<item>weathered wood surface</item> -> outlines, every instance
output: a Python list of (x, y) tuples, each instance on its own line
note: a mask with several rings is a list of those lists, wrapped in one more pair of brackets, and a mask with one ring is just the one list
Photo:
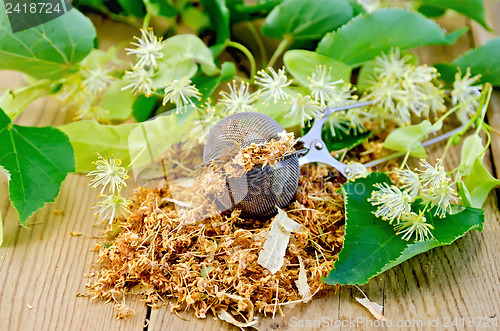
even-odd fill
[[(171, 313), (168, 306), (150, 312), (138, 299), (126, 301), (137, 312), (135, 317), (125, 321), (114, 320), (113, 306), (99, 301), (91, 302), (86, 298), (79, 298), (75, 295), (83, 289), (93, 256), (91, 250), (96, 241), (91, 237), (99, 234), (103, 226), (95, 223), (95, 219), (89, 207), (97, 201), (96, 192), (88, 187), (88, 178), (80, 175), (69, 175), (57, 199), (30, 218), (27, 230), (18, 225), (16, 212), (8, 200), (6, 178), (0, 173), (0, 211), (4, 218), (4, 243), (0, 250), (0, 330), (142, 330), (147, 318), (147, 330), (208, 330), (237, 329), (211, 317), (198, 321), (191, 312), (180, 313), (184, 320)], [(413, 258), (377, 277), (361, 288), (372, 300), (384, 306), (384, 315), (396, 325), (398, 320), (413, 326), (400, 329), (419, 329), (420, 322), (427, 330), (429, 321), (439, 319), (441, 329), (445, 319), (487, 317), (500, 317), (500, 241), (500, 216), (495, 191), (485, 203), (486, 224), (482, 233), (474, 231), (450, 246), (437, 248)], [(299, 322), (326, 322), (333, 326), (336, 320), (344, 321), (343, 329), (371, 329), (367, 323), (373, 322), (372, 316), (354, 300), (361, 295), (356, 288), (346, 286), (336, 293), (316, 297), (310, 303), (282, 309), (286, 315), (262, 319), (258, 326), (260, 330), (313, 329), (309, 327), (298, 327)], [(453, 15), (440, 22), (449, 29), (467, 24), (471, 25), (471, 32), (463, 37), (452, 47), (427, 47), (417, 50), (421, 61), (429, 64), (452, 60), (468, 49), (482, 44), (499, 32), (487, 34), (480, 26)], [(24, 125), (58, 125), (66, 121), (58, 103), (47, 98), (34, 102), (15, 122)], [(488, 161), (495, 175), (500, 171), (500, 136), (493, 134)], [(500, 93), (494, 93), (488, 115), (489, 123), (500, 130)], [(0, 74), (0, 86), (11, 88), (21, 86), (24, 82), (19, 74), (3, 70)], [(489, 21), (495, 31), (500, 31), (500, 2), (489, 2)], [(459, 146), (449, 151), (446, 162), (457, 163), (459, 159)], [(430, 148), (430, 156), (439, 156), (443, 145)], [(71, 237), (71, 231), (78, 231), (89, 236)], [(326, 328), (326, 324), (316, 325), (314, 329)], [(351, 324), (350, 321), (362, 321), (362, 324)], [(110, 22), (99, 22), (101, 27)], [(461, 330), (461, 326), (449, 328)]]

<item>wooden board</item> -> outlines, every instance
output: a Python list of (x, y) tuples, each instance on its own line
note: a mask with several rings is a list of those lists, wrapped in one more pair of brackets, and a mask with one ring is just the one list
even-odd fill
[[(137, 298), (126, 301), (136, 312), (136, 317), (123, 321), (114, 320), (113, 306), (99, 301), (91, 302), (86, 298), (75, 297), (83, 289), (93, 256), (91, 250), (96, 240), (90, 237), (98, 234), (105, 226), (96, 224), (90, 206), (97, 201), (97, 192), (88, 187), (88, 178), (81, 175), (69, 175), (57, 199), (30, 218), (27, 230), (18, 225), (16, 212), (8, 200), (6, 178), (1, 174), (0, 179), (0, 211), (4, 218), (4, 243), (0, 250), (0, 330), (142, 330), (147, 318), (147, 330), (205, 330), (236, 329), (210, 316), (204, 320), (197, 320), (191, 312), (180, 313), (184, 320), (170, 312), (168, 303), (159, 310), (149, 311)], [(500, 316), (500, 242), (500, 217), (496, 194), (491, 194), (485, 204), (486, 222), (483, 232), (474, 231), (450, 246), (435, 249), (411, 259), (375, 278), (361, 288), (372, 300), (384, 306), (384, 315), (392, 321), (395, 330), (398, 322), (407, 323), (405, 329), (418, 329), (420, 325), (426, 327), (438, 320), (442, 328), (444, 322), (464, 318), (466, 323), (471, 318)], [(345, 286), (337, 292), (317, 297), (309, 303), (282, 309), (286, 315), (260, 319), (259, 330), (316, 329), (332, 326), (336, 329), (350, 329), (355, 326), (368, 330), (375, 319), (354, 299), (362, 296), (355, 287)], [(417, 51), (421, 61), (429, 64), (452, 60), (471, 47), (482, 44), (492, 36), (472, 22), (470, 32), (452, 46), (425, 47)], [(66, 116), (57, 102), (47, 98), (36, 101), (15, 122), (24, 125), (59, 125), (65, 121)], [(500, 129), (500, 95), (495, 92), (488, 114), (488, 123)], [(489, 157), (494, 174), (500, 171), (500, 137), (494, 134)], [(18, 73), (2, 71), (0, 75), (0, 86), (11, 88), (20, 86), (24, 83)], [(494, 31), (500, 31), (500, 2), (490, 2), (488, 15)], [(449, 30), (470, 23), (456, 14), (439, 22)], [(459, 146), (450, 150), (446, 160), (452, 164), (459, 161)], [(443, 145), (430, 148), (431, 157), (439, 157)], [(105, 20), (100, 22), (98, 26), (117, 26)], [(73, 230), (87, 235), (78, 237), (70, 236)], [(109, 29), (100, 29), (105, 40)]]

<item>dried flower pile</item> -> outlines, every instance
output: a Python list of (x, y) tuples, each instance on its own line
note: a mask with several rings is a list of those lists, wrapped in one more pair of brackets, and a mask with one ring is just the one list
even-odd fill
[[(225, 177), (239, 174), (228, 170), (227, 164), (222, 168), (213, 163), (201, 169), (201, 175), (190, 189), (182, 188), (192, 204), (189, 208), (179, 208), (179, 201), (173, 199), (171, 187), (153, 189), (141, 187), (135, 190), (130, 209), (131, 215), (119, 225), (115, 224), (108, 230), (106, 239), (94, 247), (98, 254), (93, 278), (87, 283), (84, 295), (116, 302), (116, 318), (125, 318), (133, 315), (132, 311), (124, 306), (123, 299), (126, 294), (142, 294), (149, 305), (156, 307), (167, 299), (174, 298), (173, 310), (192, 308), (198, 318), (205, 318), (209, 310), (226, 321), (233, 312), (238, 312), (246, 323), (252, 322), (254, 310), (264, 314), (274, 313), (284, 304), (308, 300), (322, 289), (337, 289), (320, 281), (331, 269), (343, 242), (344, 207), (342, 195), (338, 191), (343, 179), (338, 177), (325, 166), (310, 165), (303, 167), (296, 199), (285, 210), (289, 218), (302, 226), (301, 230), (292, 234), (287, 248), (283, 267), (274, 274), (259, 264), (258, 259), (266, 238), (272, 219), (258, 220), (241, 218), (239, 209), (215, 214), (207, 202), (207, 194), (220, 191), (220, 184), (224, 185)], [(277, 141), (261, 146), (252, 145), (240, 151), (233, 159), (234, 170), (275, 163), (284, 153), (292, 152), (295, 141), (292, 134), (284, 132)], [(300, 282), (306, 281), (310, 291), (306, 298), (298, 284), (301, 271)]]
[(291, 204), (287, 211), (290, 218), (303, 225), (304, 231), (293, 235), (286, 254), (284, 267), (274, 275), (256, 263), (271, 220), (260, 221), (240, 218), (237, 210), (214, 216), (197, 223), (182, 225), (172, 202), (168, 202), (166, 189), (136, 188), (133, 199), (132, 214), (121, 224), (122, 232), (115, 238), (95, 245), (98, 253), (95, 278), (88, 281), (86, 292), (92, 299), (100, 298), (122, 304), (120, 300), (127, 293), (143, 294), (150, 306), (157, 307), (159, 302), (174, 297), (173, 311), (191, 307), (199, 318), (205, 318), (209, 309), (215, 314), (220, 311), (236, 311), (249, 314), (255, 309), (264, 314), (273, 313), (277, 296), (278, 306), (288, 302), (303, 300), (294, 282), (299, 278), (299, 257), (306, 268), (307, 280), (313, 294), (329, 286), (320, 281), (331, 269), (343, 241), (343, 198), (337, 191), (338, 178), (329, 176), (327, 167), (310, 165), (304, 168), (296, 201)]

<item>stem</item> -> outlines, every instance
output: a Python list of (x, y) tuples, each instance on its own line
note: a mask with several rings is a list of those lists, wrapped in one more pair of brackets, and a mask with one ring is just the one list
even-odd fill
[(239, 43), (233, 41), (229, 41), (228, 43), (227, 41), (227, 46), (232, 47), (241, 51), (248, 59), (250, 63), (250, 77), (251, 81), (253, 81), (256, 73), (256, 63), (254, 58), (251, 52), (243, 45)]
[(146, 31), (148, 29), (152, 15), (148, 11), (144, 18), (143, 23), (142, 29)]
[(285, 36), (284, 34), (284, 38), (280, 43), (271, 58), (268, 65), (269, 67), (273, 67), (279, 57), (293, 44), (294, 38), (290, 35), (286, 34)]
[(264, 68), (267, 66), (267, 62), (268, 62), (266, 49), (264, 44), (260, 35), (253, 24), (249, 21), (247, 21), (247, 26), (249, 30), (253, 36), (257, 44), (259, 51), (261, 59), (261, 67)]
[(404, 165), (405, 166), (410, 154), (410, 151), (408, 151), (405, 156), (400, 168), (402, 170), (404, 169)]

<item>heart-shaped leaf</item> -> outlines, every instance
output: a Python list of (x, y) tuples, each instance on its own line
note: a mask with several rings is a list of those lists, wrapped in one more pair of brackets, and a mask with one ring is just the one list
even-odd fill
[(352, 17), (353, 11), (352, 7), (347, 0), (317, 0), (313, 1), (293, 0), (285, 0), (274, 8), (267, 17), (261, 31), (266, 35), (281, 39), (286, 35), (293, 37), (293, 40), (311, 40), (320, 39), (327, 32), (329, 32), (349, 21)]
[(204, 5), (210, 16), (216, 32), (216, 44), (220, 44), (225, 42), (230, 39), (230, 13), (226, 6), (226, 0), (201, 0), (201, 3)]
[(354, 18), (337, 31), (325, 35), (317, 47), (317, 52), (348, 64), (357, 66), (376, 57), (382, 53), (388, 52), (391, 48), (398, 47), (402, 50), (424, 45), (441, 44), (453, 44), (468, 28), (457, 30), (447, 35), (435, 22), (416, 12), (410, 12), (402, 9), (388, 8), (361, 15)]
[(67, 174), (74, 171), (75, 167), (72, 148), (67, 136), (61, 131), (51, 127), (26, 127), (12, 124), (8, 116), (0, 108), (0, 164), (10, 173), (9, 188), (10, 200), (18, 212), (21, 224), (25, 226), (26, 221), (30, 215), (42, 207), (46, 202), (53, 202), (59, 191), (61, 185)]
[(82, 60), (91, 50), (97, 33), (90, 20), (74, 8), (65, 14), (44, 24), (16, 33), (12, 33), (6, 12), (0, 12), (0, 69), (18, 70), (37, 78), (60, 78), (61, 74), (77, 70), (75, 64)]
[(485, 19), (485, 12), (483, 2), (483, 0), (418, 0), (426, 9), (428, 11), (432, 8), (434, 8), (433, 15), (432, 17), (437, 17), (439, 13), (443, 14), (446, 9), (451, 9), (463, 14), (479, 23), (488, 30), (489, 28)]
[(449, 83), (453, 82), (458, 68), (460, 68), (462, 73), (466, 72), (467, 68), (470, 68), (472, 76), (473, 75), (481, 74), (481, 83), (489, 82), (496, 87), (500, 87), (500, 37), (498, 37), (489, 41), (483, 45), (475, 49), (469, 51), (459, 57), (451, 64), (447, 64), (445, 63), (436, 65), (436, 67), (441, 74), (441, 79), (442, 79)]
[[(434, 226), (433, 234), (435, 239), (418, 242), (412, 242), (406, 241), (395, 235), (394, 228), (386, 222), (378, 218), (372, 213), (376, 209), (367, 200), (374, 189), (373, 185), (377, 183), (391, 183), (387, 175), (380, 173), (373, 173), (365, 178), (360, 178), (354, 181), (344, 184), (343, 188), (345, 200), (346, 218), (344, 245), (334, 266), (335, 267), (323, 281), (329, 284), (339, 284), (344, 285), (365, 284), (371, 278), (395, 266), (416, 255), (435, 247), (451, 244), (471, 229), (482, 230), (484, 215), (482, 209), (464, 208), (459, 212), (441, 219), (433, 216), (433, 210), (425, 212), (426, 221)], [(415, 211), (421, 208), (418, 201), (411, 207)]]

